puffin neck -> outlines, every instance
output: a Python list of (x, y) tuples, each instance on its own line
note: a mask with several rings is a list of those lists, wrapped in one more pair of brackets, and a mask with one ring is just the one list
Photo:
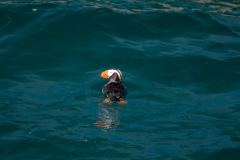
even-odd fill
[(118, 75), (117, 73), (113, 73), (109, 78), (110, 78), (110, 82), (119, 83), (121, 83), (121, 79)]

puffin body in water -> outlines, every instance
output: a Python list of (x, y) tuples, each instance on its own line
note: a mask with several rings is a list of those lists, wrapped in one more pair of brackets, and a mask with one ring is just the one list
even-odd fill
[(126, 87), (121, 83), (122, 81), (122, 74), (120, 70), (116, 69), (109, 69), (111, 70), (107, 70), (101, 73), (101, 77), (104, 78), (110, 78), (110, 80), (102, 89), (102, 93), (107, 95), (108, 98), (105, 99), (104, 102), (109, 103), (111, 103), (111, 100), (117, 101), (120, 104), (125, 104), (127, 103), (122, 97), (126, 95), (127, 93)]

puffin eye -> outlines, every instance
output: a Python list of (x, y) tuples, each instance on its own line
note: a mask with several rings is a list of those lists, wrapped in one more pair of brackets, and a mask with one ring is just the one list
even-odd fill
[(108, 76), (111, 76), (113, 74), (112, 71), (109, 71), (108, 74)]

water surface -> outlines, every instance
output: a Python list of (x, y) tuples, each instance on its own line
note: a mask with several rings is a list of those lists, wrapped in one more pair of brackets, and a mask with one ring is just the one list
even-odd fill
[[(240, 3), (236, 1), (164, 1), (87, 1), (51, 1), (43, 0), (41, 1), (0, 1), (0, 142), (0, 159), (9, 159), (138, 159), (221, 159), (236, 160), (240, 159), (240, 48)], [(100, 74), (104, 69), (119, 68), (123, 74), (123, 84), (128, 88), (127, 105), (122, 106), (115, 103), (108, 105), (103, 102), (105, 96), (100, 92), (107, 80), (100, 78)], [(93, 125), (100, 121), (103, 125)]]

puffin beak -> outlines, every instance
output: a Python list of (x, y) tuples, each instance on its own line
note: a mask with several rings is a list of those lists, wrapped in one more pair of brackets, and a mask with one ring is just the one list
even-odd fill
[(105, 71), (101, 73), (101, 77), (104, 78), (108, 78), (108, 73), (109, 72)]

